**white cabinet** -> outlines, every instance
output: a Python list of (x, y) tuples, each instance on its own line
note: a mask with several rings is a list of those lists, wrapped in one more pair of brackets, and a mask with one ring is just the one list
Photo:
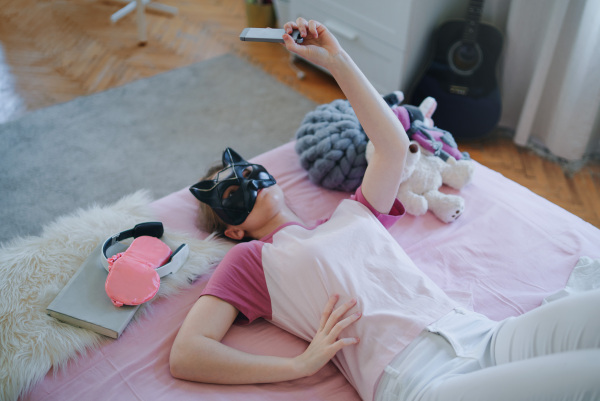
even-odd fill
[(280, 0), (289, 14), (287, 20), (294, 20), (299, 16), (309, 19), (314, 19), (325, 24), (335, 35), (342, 45), (380, 93), (384, 94), (396, 90), (409, 91), (412, 82), (418, 75), (421, 69), (425, 67), (432, 36), (437, 26), (449, 17), (461, 17), (466, 14), (466, 0), (375, 0), (369, 1), (357, 0)]

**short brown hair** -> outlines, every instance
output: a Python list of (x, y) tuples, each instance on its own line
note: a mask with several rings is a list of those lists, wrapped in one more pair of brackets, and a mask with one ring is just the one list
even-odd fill
[[(197, 222), (198, 227), (202, 230), (209, 233), (215, 233), (224, 237), (224, 233), (228, 226), (215, 212), (211, 207), (203, 202), (200, 202), (200, 207)], [(204, 176), (199, 180), (201, 181), (213, 179), (217, 172), (223, 169), (222, 164), (215, 164), (209, 168)]]

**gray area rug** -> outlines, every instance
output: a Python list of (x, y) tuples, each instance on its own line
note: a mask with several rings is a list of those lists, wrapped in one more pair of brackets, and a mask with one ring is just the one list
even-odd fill
[(250, 158), (291, 140), (305, 114), (317, 106), (293, 90), (235, 56), (226, 55), (165, 73), (100, 93), (32, 112), (16, 120), (0, 125), (0, 244), (16, 236), (39, 235), (42, 226), (80, 207), (111, 203), (139, 189), (148, 189), (154, 197), (158, 198), (195, 183), (208, 167), (219, 160), (224, 147), (231, 146), (245, 157)]

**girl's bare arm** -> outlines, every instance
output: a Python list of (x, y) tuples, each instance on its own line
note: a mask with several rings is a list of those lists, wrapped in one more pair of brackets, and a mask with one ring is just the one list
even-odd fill
[(354, 306), (354, 302), (348, 302), (334, 309), (338, 297), (332, 297), (324, 310), (320, 328), (305, 353), (293, 358), (249, 354), (221, 343), (222, 339), (233, 323), (238, 313), (237, 309), (221, 299), (208, 295), (200, 298), (190, 311), (178, 333), (172, 348), (170, 358), (171, 374), (176, 378), (207, 383), (232, 384), (269, 383), (290, 380), (312, 375), (325, 365), (342, 347), (358, 343), (358, 339), (352, 338), (338, 339), (340, 332), (358, 319), (358, 315), (343, 316), (347, 311)]
[(402, 125), (383, 99), (325, 26), (315, 21), (309, 21), (299, 18), (295, 23), (289, 22), (284, 27), (288, 33), (297, 28), (305, 39), (302, 44), (295, 43), (287, 34), (283, 37), (288, 50), (328, 69), (334, 77), (348, 99), (367, 135), (373, 144), (375, 151), (363, 179), (362, 190), (365, 197), (379, 212), (388, 212), (393, 204), (398, 189), (408, 147), (408, 138)]

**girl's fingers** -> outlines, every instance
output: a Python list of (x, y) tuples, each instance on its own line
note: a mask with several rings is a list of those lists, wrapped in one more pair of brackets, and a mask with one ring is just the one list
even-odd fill
[(360, 312), (357, 312), (341, 320), (335, 324), (329, 334), (335, 338), (337, 338), (341, 332), (362, 317)]
[(298, 30), (303, 38), (304, 38), (310, 34), (314, 38), (319, 38), (318, 29), (321, 25), (318, 21), (312, 20), (308, 21), (300, 16), (295, 22), (291, 21), (285, 23), (283, 27), (286, 33), (291, 34), (293, 30)]
[(339, 323), (342, 318), (356, 303), (356, 299), (352, 299), (346, 302), (331, 312), (329, 317), (326, 322), (324, 328), (327, 333), (330, 333), (334, 326)]
[(347, 346), (358, 344), (360, 342), (360, 338), (356, 337), (346, 337), (348, 338), (343, 338), (339, 339), (332, 344), (331, 345), (331, 349), (334, 355), (343, 348)]
[(300, 32), (300, 34), (302, 37), (306, 37), (307, 35), (307, 28), (308, 24), (307, 20), (301, 17), (298, 17), (296, 21), (297, 28)]
[(286, 22), (283, 27), (286, 32), (286, 33), (291, 34), (294, 29), (298, 29), (297, 25), (295, 22), (289, 21), (290, 22)]
[(319, 25), (316, 21), (312, 20), (310, 22), (309, 20), (308, 27), (309, 31), (313, 36), (314, 38), (318, 38), (318, 33), (317, 28)]
[(360, 341), (361, 340), (357, 337), (352, 337), (348, 338), (343, 338), (339, 340), (335, 343), (333, 344), (336, 350), (338, 351), (344, 347), (350, 345), (354, 345), (359, 343)]
[(339, 298), (339, 294), (338, 296), (337, 294), (330, 297), (323, 312), (322, 313), (320, 324), (320, 329), (323, 329), (332, 313), (335, 306)]

